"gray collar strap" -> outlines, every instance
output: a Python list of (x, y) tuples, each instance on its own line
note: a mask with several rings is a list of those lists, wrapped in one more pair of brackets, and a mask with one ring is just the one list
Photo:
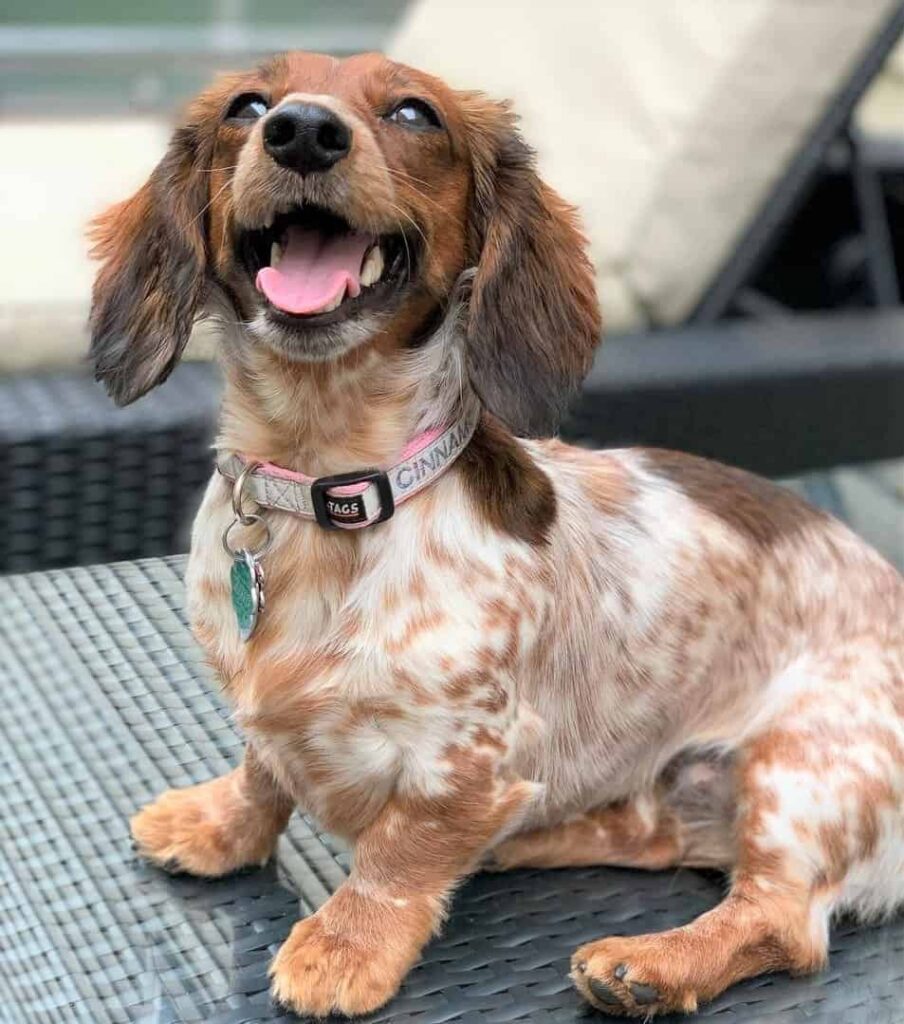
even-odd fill
[(260, 507), (288, 512), (300, 517), (315, 520), (325, 529), (360, 529), (390, 518), (396, 506), (419, 492), (439, 477), (465, 449), (474, 433), (480, 416), (478, 408), (446, 427), (425, 432), (410, 442), (403, 451), (400, 460), (387, 470), (371, 469), (315, 478), (267, 463), (256, 463), (234, 453), (217, 452), (217, 469), (226, 479), (234, 482), (239, 493), (233, 497), (234, 505), (241, 508), (241, 498), (248, 497)]

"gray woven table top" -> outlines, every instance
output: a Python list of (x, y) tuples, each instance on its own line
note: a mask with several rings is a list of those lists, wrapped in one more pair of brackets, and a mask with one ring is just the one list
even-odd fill
[[(0, 1023), (131, 1022), (150, 1024), (203, 1021), (219, 1024), (292, 1019), (269, 1004), (266, 965), (298, 915), (317, 907), (344, 878), (348, 859), (336, 845), (296, 815), (273, 865), (262, 871), (216, 882), (171, 878), (135, 860), (127, 835), (127, 817), (164, 788), (204, 781), (236, 762), (241, 743), (189, 637), (182, 610), (181, 559), (58, 571), (0, 580), (0, 776), (3, 806), (0, 816)], [(478, 876), (459, 891), (444, 936), (433, 942), (395, 1001), (368, 1020), (404, 1024), (500, 1024), (516, 1021), (557, 1024), (604, 1019), (583, 1007), (566, 978), (569, 955), (577, 944), (602, 935), (662, 929), (685, 921), (715, 903), (724, 888), (720, 877), (689, 871), (656, 874), (599, 869)], [(904, 1021), (904, 920), (879, 927), (861, 928), (843, 923), (834, 931), (830, 967), (816, 978), (764, 977), (736, 986), (699, 1015), (728, 1022), (812, 1022), (894, 1024)]]

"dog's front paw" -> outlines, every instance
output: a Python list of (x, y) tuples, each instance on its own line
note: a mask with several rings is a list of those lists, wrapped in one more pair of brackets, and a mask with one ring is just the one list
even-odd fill
[(138, 853), (155, 864), (174, 873), (182, 872), (205, 877), (219, 877), (251, 865), (260, 866), (268, 860), (274, 849), (279, 830), (270, 817), (243, 798), (232, 774), (203, 784), (183, 789), (167, 791), (131, 819), (130, 828)]
[(318, 1017), (336, 1013), (354, 1016), (374, 1011), (391, 999), (442, 917), (443, 900), (405, 889), (387, 890), (378, 887), (344, 884), (316, 914), (296, 924), (270, 966), (273, 1000), (299, 1014)]
[(271, 992), (276, 1002), (300, 1015), (323, 1017), (333, 1013), (355, 1016), (374, 1011), (386, 1003), (397, 991), (410, 964), (386, 949), (363, 944), (361, 936), (334, 932), (326, 927), (322, 915), (318, 913), (296, 924), (270, 966)]

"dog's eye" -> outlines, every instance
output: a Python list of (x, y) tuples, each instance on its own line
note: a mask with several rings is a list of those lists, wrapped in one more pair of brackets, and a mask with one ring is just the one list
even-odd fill
[(442, 123), (437, 113), (429, 104), (422, 100), (414, 98), (407, 98), (399, 103), (386, 116), (386, 120), (394, 122), (406, 128), (418, 131), (428, 131), (442, 128)]
[(233, 100), (228, 109), (226, 115), (226, 120), (253, 121), (259, 119), (268, 111), (269, 105), (266, 99), (258, 93), (246, 93), (240, 95)]

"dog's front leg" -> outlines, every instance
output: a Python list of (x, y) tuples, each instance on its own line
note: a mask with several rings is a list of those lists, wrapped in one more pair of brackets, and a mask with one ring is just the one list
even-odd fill
[(506, 776), (499, 768), (496, 751), (456, 749), (451, 757), (447, 791), (431, 797), (395, 794), (357, 839), (351, 876), (317, 913), (297, 924), (273, 961), (271, 972), (274, 999), (303, 1015), (325, 1016), (333, 1011), (354, 1016), (375, 1010), (393, 996), (429, 938), (439, 929), (448, 898), (456, 882), (474, 869), (480, 857), (501, 832), (516, 825), (537, 790), (533, 784)]
[(269, 772), (258, 760), (253, 747), (248, 745), (242, 765), (226, 775), (195, 786), (167, 791), (133, 817), (130, 823), (131, 833), (140, 854), (164, 869), (207, 877), (219, 877), (251, 865), (260, 866), (271, 857), (279, 835), (285, 828), (294, 805)]

